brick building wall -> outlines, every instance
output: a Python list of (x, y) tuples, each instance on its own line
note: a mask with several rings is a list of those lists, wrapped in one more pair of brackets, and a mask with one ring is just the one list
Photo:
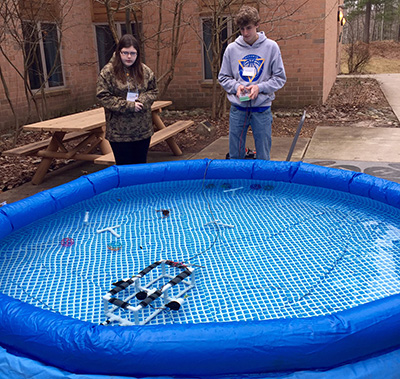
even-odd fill
[[(290, 22), (285, 18), (279, 23), (265, 23), (260, 26), (260, 30), (264, 31), (268, 37), (277, 41), (280, 47), (288, 79), (284, 88), (277, 93), (277, 97), (274, 104), (278, 106), (299, 107), (315, 103), (321, 103), (325, 101), (338, 72), (337, 59), (338, 45), (337, 0), (310, 0), (290, 17)], [(206, 17), (209, 13), (200, 8), (197, 1), (192, 1), (186, 4), (185, 17), (191, 20), (191, 26), (184, 28), (184, 40), (176, 67), (176, 72), (174, 80), (169, 86), (168, 97), (173, 100), (176, 106), (180, 108), (209, 106), (211, 101), (210, 91), (211, 85), (210, 81), (203, 80), (202, 52), (202, 46), (198, 37), (202, 32), (200, 16)], [(267, 7), (260, 4), (259, 9), (261, 20), (269, 20), (273, 17), (277, 18), (284, 15), (279, 7), (274, 8), (272, 0)], [(144, 12), (144, 32), (148, 35), (154, 33), (158, 23), (147, 24), (145, 19), (157, 20), (156, 9), (148, 7)], [(157, 69), (155, 53), (146, 51), (147, 62), (152, 68)], [(299, 4), (297, 1), (287, 0), (285, 9), (296, 10)], [(161, 75), (162, 69), (156, 73)], [(162, 62), (167, 62), (167, 56)], [(274, 10), (274, 16), (270, 15)]]
[[(4, 56), (0, 53), (0, 65), (4, 79), (7, 84), (9, 96), (11, 100), (19, 122), (23, 119), (23, 115), (27, 112), (28, 108), (26, 104), (24, 93), (24, 89), (21, 78), (19, 76), (17, 71), (11, 68), (8, 62)], [(3, 86), (0, 83), (0, 113), (2, 116), (0, 119), (0, 131), (6, 129), (10, 126), (15, 124), (14, 118)], [(10, 59), (20, 72), (23, 70), (23, 64), (20, 52), (17, 45), (10, 39), (5, 39), (2, 43), (2, 47)]]
[(343, 1), (331, 0), (326, 0), (326, 12), (327, 16), (325, 26), (324, 67), (324, 74), (323, 76), (324, 80), (323, 103), (327, 99), (330, 90), (335, 81), (336, 77), (340, 72), (341, 48), (340, 50), (339, 36), (343, 29), (338, 22), (338, 13), (339, 5), (343, 4)]
[[(175, 105), (180, 108), (197, 107), (204, 107), (207, 103), (206, 99), (209, 97), (209, 89), (203, 87), (202, 58), (202, 46), (199, 37), (201, 30), (200, 10), (196, 1), (185, 2), (183, 19), (190, 22), (190, 26), (185, 26), (181, 28), (181, 34), (184, 38), (175, 68), (174, 80), (170, 83), (166, 97), (173, 100)], [(146, 62), (154, 71), (158, 79), (165, 73), (171, 63), (169, 55), (170, 49), (167, 45), (161, 50), (161, 55), (157, 60), (156, 41), (149, 41), (146, 47)], [(143, 33), (148, 36), (157, 33), (158, 23), (158, 9), (152, 6), (144, 6), (143, 11)], [(163, 15), (163, 25), (169, 26), (173, 17), (171, 12), (165, 12)], [(145, 22), (153, 19), (152, 23)]]
[(98, 62), (94, 27), (91, 21), (91, 13), (90, 0), (79, 1), (74, 1), (73, 13), (67, 19), (67, 24), (64, 32), (63, 53), (63, 63), (65, 75), (65, 80), (68, 91), (68, 96), (64, 100), (67, 107), (64, 112), (68, 112), (80, 110), (93, 105), (95, 101), (95, 94), (96, 82), (98, 74)]
[[(288, 79), (284, 88), (277, 93), (275, 106), (300, 107), (314, 103), (321, 103), (325, 101), (338, 72), (339, 53), (338, 48), (338, 24), (337, 20), (338, 0), (310, 0), (288, 19), (283, 18), (282, 22), (264, 23), (259, 27), (271, 38), (276, 40), (280, 46)], [(94, 21), (102, 17), (100, 8), (93, 9), (93, 0), (83, 0), (75, 3), (64, 20), (62, 55), (65, 84), (63, 88), (48, 90), (47, 105), (49, 110), (48, 117), (54, 117), (85, 109), (95, 103), (95, 89), (98, 72), (98, 65)], [(182, 29), (183, 41), (176, 65), (175, 75), (164, 98), (172, 99), (176, 108), (211, 107), (211, 82), (203, 80), (203, 47), (199, 38), (202, 34), (202, 18), (211, 16), (198, 0), (192, 0), (185, 3), (183, 20), (187, 23)], [(0, 53), (0, 65), (10, 90), (10, 94), (21, 123), (28, 111), (22, 81)], [(146, 62), (156, 73), (159, 78), (168, 66), (170, 46), (161, 44), (161, 54), (157, 62), (157, 41), (153, 39), (146, 42)], [(144, 5), (141, 15), (144, 35), (149, 36), (157, 32), (158, 8)], [(5, 130), (15, 123), (2, 86), (0, 84), (0, 130)], [(274, 8), (274, 0), (270, 0), (267, 6), (259, 5), (261, 20), (270, 20), (273, 11), (275, 17), (282, 16), (281, 7)], [(7, 50), (17, 66), (22, 67), (22, 53), (7, 40), (1, 45)], [(172, 17), (172, 9), (165, 8), (163, 14), (163, 26), (167, 27)], [(300, 5), (296, 0), (287, 0), (285, 9), (294, 10)], [(171, 7), (174, 2), (164, 2), (164, 7)], [(38, 121), (34, 116), (29, 122)]]
[(324, 16), (323, 1), (312, 0), (302, 7), (301, 12), (297, 16), (293, 25), (283, 25), (269, 37), (277, 40), (280, 46), (287, 77), (287, 82), (283, 89), (278, 92), (275, 104), (279, 106), (298, 107), (313, 103), (318, 103), (322, 101), (323, 52), (324, 45), (323, 34), (324, 23), (319, 20)]
[[(95, 98), (95, 85), (98, 72), (94, 32), (91, 20), (90, 0), (74, 2), (74, 6), (63, 19), (63, 39), (61, 56), (64, 75), (64, 87), (46, 90), (46, 98), (47, 110), (46, 117), (50, 118), (77, 111), (93, 105)], [(35, 122), (39, 120), (32, 103), (31, 117), (27, 120), (28, 106), (24, 91), (23, 80), (0, 53), (0, 64), (9, 90), (13, 105), (17, 112), (19, 124)], [(7, 130), (15, 124), (13, 116), (2, 85), (0, 83), (0, 112), (2, 116), (0, 120), (0, 130)], [(22, 72), (23, 56), (18, 46), (13, 43), (9, 37), (2, 45), (7, 51), (12, 61)], [(37, 98), (39, 109), (43, 101), (39, 94)]]

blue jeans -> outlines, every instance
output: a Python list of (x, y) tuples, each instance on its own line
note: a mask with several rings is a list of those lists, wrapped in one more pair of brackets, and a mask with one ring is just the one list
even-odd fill
[(251, 109), (245, 111), (239, 110), (232, 105), (230, 109), (229, 132), (229, 151), (230, 159), (244, 159), (245, 155), (246, 139), (247, 131), (250, 125), (252, 130), (255, 142), (256, 158), (266, 160), (270, 159), (272, 125), (272, 113), (270, 108), (263, 112), (251, 112)]

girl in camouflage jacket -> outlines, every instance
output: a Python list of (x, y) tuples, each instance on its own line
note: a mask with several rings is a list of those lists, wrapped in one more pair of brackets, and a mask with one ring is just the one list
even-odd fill
[(158, 94), (155, 76), (151, 69), (141, 62), (141, 56), (138, 42), (132, 35), (126, 34), (120, 39), (113, 57), (107, 65), (101, 70), (97, 83), (97, 98), (105, 109), (106, 123), (106, 138), (110, 142), (117, 165), (123, 164), (146, 163), (149, 146), (151, 137), (154, 133), (151, 114), (151, 106)]

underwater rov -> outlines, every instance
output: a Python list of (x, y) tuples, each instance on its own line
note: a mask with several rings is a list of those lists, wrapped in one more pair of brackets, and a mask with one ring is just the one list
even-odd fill
[[(137, 325), (143, 325), (147, 323), (155, 317), (161, 312), (168, 309), (175, 311), (179, 310), (184, 301), (184, 295), (195, 286), (195, 281), (194, 268), (189, 267), (182, 263), (175, 262), (168, 260), (162, 260), (153, 263), (131, 278), (123, 280), (113, 283), (114, 287), (103, 296), (104, 312), (107, 319), (102, 325), (106, 325), (112, 323), (117, 323), (122, 326)], [(183, 269), (181, 273), (175, 276), (170, 274), (171, 269)], [(161, 273), (155, 276), (146, 274), (153, 273), (156, 268), (161, 268)], [(153, 307), (152, 304), (159, 299), (163, 300), (161, 306)], [(115, 296), (123, 292), (127, 294), (122, 299)], [(173, 291), (173, 287), (179, 284), (181, 289), (177, 291)], [(152, 307), (153, 311), (148, 312), (148, 306)], [(166, 283), (157, 288), (162, 282)], [(175, 293), (170, 297), (171, 291)], [(132, 305), (131, 301), (137, 303)], [(184, 280), (189, 277), (191, 280)], [(113, 307), (108, 307), (110, 303)], [(146, 278), (150, 278), (147, 282)]]

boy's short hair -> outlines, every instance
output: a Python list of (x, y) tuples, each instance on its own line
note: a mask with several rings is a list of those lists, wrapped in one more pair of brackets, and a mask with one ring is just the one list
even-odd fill
[(236, 15), (235, 18), (236, 25), (240, 28), (244, 27), (250, 24), (258, 25), (260, 21), (260, 17), (258, 12), (256, 8), (248, 6), (242, 6)]

